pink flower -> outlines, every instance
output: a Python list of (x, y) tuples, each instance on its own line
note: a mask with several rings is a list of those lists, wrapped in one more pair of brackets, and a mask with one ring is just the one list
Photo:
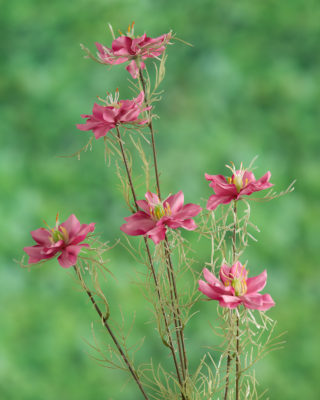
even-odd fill
[(93, 232), (95, 228), (95, 223), (85, 224), (81, 224), (73, 213), (65, 222), (58, 224), (58, 214), (56, 220), (56, 226), (51, 229), (40, 228), (31, 232), (31, 235), (37, 243), (36, 245), (24, 248), (24, 250), (29, 256), (29, 264), (39, 262), (39, 261), (53, 258), (57, 253), (61, 253), (58, 258), (59, 263), (63, 268), (68, 268), (76, 264), (78, 254), (82, 247), (89, 247), (89, 245), (85, 243), (79, 244), (85, 239), (89, 232)]
[(86, 124), (77, 124), (77, 128), (84, 131), (92, 130), (96, 139), (106, 135), (110, 130), (121, 124), (135, 124), (142, 125), (148, 123), (148, 119), (139, 119), (139, 115), (144, 111), (151, 109), (151, 107), (143, 108), (142, 104), (144, 100), (144, 93), (141, 91), (137, 98), (130, 100), (124, 100), (118, 101), (119, 95), (117, 91), (114, 100), (111, 95), (109, 95), (106, 102), (106, 106), (99, 105), (95, 103), (93, 107), (92, 115), (81, 115), (82, 118), (87, 118)]
[(227, 204), (234, 200), (239, 200), (244, 195), (250, 195), (254, 192), (261, 191), (274, 185), (269, 182), (271, 175), (269, 171), (257, 181), (253, 173), (242, 168), (242, 163), (240, 169), (236, 171), (234, 165), (231, 167), (227, 166), (233, 173), (232, 177), (225, 178), (223, 175), (211, 175), (205, 174), (206, 179), (211, 182), (209, 186), (213, 188), (216, 194), (210, 196), (207, 203), (207, 210), (213, 210), (220, 204)]
[(139, 58), (140, 66), (143, 70), (146, 66), (141, 60), (148, 58), (152, 58), (160, 56), (164, 51), (166, 46), (171, 38), (171, 32), (168, 33), (155, 38), (146, 37), (146, 33), (139, 37), (134, 37), (133, 24), (129, 27), (127, 36), (123, 35), (113, 40), (111, 47), (111, 49), (97, 42), (95, 43), (98, 51), (97, 55), (100, 62), (104, 64), (119, 64), (131, 61), (129, 65), (126, 68), (131, 75), (133, 79), (137, 79), (139, 72), (139, 68), (136, 61)]
[(128, 235), (136, 236), (141, 235), (151, 238), (156, 245), (165, 238), (167, 227), (174, 229), (182, 227), (188, 230), (194, 230), (197, 226), (192, 218), (201, 212), (201, 207), (192, 203), (184, 205), (184, 195), (181, 190), (177, 194), (169, 196), (162, 203), (156, 194), (149, 192), (145, 193), (146, 200), (141, 200), (137, 201), (138, 206), (144, 211), (139, 211), (132, 215), (124, 219), (128, 221), (119, 228)]
[(218, 300), (221, 307), (235, 308), (242, 304), (247, 308), (252, 309), (257, 309), (263, 311), (267, 310), (275, 305), (274, 301), (269, 294), (261, 294), (257, 292), (261, 291), (266, 285), (267, 273), (265, 269), (259, 276), (249, 278), (247, 277), (248, 273), (244, 266), (238, 261), (231, 268), (224, 264), (221, 266), (220, 273), (220, 280), (213, 275), (207, 268), (203, 269), (204, 278), (205, 278), (207, 282), (199, 280), (199, 290), (208, 297), (214, 300)]

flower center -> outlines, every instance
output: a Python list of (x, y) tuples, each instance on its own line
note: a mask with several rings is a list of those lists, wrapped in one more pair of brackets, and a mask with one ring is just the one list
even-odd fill
[(237, 296), (241, 296), (244, 295), (247, 291), (247, 286), (245, 278), (241, 277), (239, 278), (234, 278), (231, 283), (231, 286), (234, 288), (236, 297)]
[(237, 191), (240, 192), (240, 190), (241, 190), (243, 186), (243, 181), (242, 176), (240, 173), (239, 175), (235, 175), (233, 178), (233, 183), (236, 187)]
[(118, 31), (121, 36), (125, 36), (129, 37), (134, 38), (134, 25), (135, 23), (134, 20), (132, 24), (128, 26), (127, 32), (124, 35), (121, 30), (118, 30)]
[(107, 106), (115, 108), (120, 108), (122, 103), (119, 100), (119, 92), (118, 88), (117, 88), (114, 95), (108, 92), (107, 93), (106, 99), (103, 99), (99, 97), (97, 98), (102, 102), (106, 104), (106, 106)]
[(53, 243), (57, 243), (60, 240), (67, 242), (69, 238), (69, 236), (67, 230), (62, 226), (60, 226), (60, 230), (57, 228), (52, 228), (51, 231), (51, 240)]
[(150, 212), (152, 216), (155, 220), (160, 220), (162, 217), (171, 215), (171, 211), (169, 203), (166, 202), (165, 205), (161, 202), (157, 204), (152, 207), (154, 208), (150, 207)]
[(236, 170), (235, 164), (231, 163), (231, 166), (227, 165), (225, 166), (230, 169), (233, 174), (233, 176), (228, 178), (228, 180), (227, 180), (229, 184), (234, 184), (236, 187), (238, 193), (240, 192), (242, 188), (248, 184), (248, 180), (246, 177), (245, 182), (243, 182), (243, 178), (244, 174), (246, 171), (243, 167), (243, 165), (241, 162), (240, 169), (238, 170)]

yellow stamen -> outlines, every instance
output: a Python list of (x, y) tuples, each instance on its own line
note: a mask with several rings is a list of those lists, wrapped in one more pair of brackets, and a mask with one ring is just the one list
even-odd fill
[(240, 192), (240, 190), (241, 190), (243, 186), (243, 182), (242, 177), (241, 175), (235, 175), (233, 179), (233, 183), (236, 187), (237, 191)]
[(50, 227), (47, 222), (43, 219), (43, 221), (42, 219), (43, 223), (47, 226), (46, 227), (50, 229)]
[(241, 296), (244, 295), (247, 291), (247, 285), (245, 279), (246, 278), (237, 278), (232, 281), (232, 287), (234, 288), (236, 297), (237, 296)]
[(161, 202), (157, 204), (153, 207), (154, 208), (150, 207), (150, 214), (154, 219), (159, 220), (163, 217), (166, 216), (170, 216), (171, 214), (171, 209), (169, 203), (166, 202), (165, 205)]

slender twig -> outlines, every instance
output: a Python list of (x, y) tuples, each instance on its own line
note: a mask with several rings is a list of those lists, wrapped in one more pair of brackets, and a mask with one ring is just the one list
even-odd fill
[(224, 400), (227, 400), (229, 385), (229, 378), (230, 370), (231, 356), (229, 351), (228, 353), (227, 361), (226, 374), (226, 385), (225, 389)]
[[(235, 199), (233, 209), (234, 224), (233, 222), (232, 246), (232, 264), (234, 264), (236, 260), (236, 239), (237, 217), (237, 203)], [(229, 377), (230, 373), (230, 366), (232, 357), (231, 356), (230, 351), (229, 349), (227, 358), (226, 375), (226, 380), (225, 387), (224, 400), (227, 400), (228, 396), (229, 387), (230, 381)], [(230, 312), (229, 316), (229, 320), (232, 321), (232, 316)], [(238, 349), (238, 331), (237, 333), (237, 343), (236, 345)], [(237, 325), (239, 321), (237, 316), (237, 318)], [(238, 361), (236, 361), (237, 363), (236, 365), (238, 366)], [(238, 350), (237, 352), (237, 357), (238, 355)]]
[(240, 386), (239, 388), (240, 378), (240, 366), (241, 368), (240, 362), (240, 358), (239, 353), (240, 347), (239, 328), (239, 316), (237, 316), (236, 327), (236, 400), (239, 400), (239, 392)]
[(129, 183), (134, 201), (136, 208), (137, 209), (138, 209), (137, 200), (133, 184), (127, 158), (125, 152), (122, 141), (119, 128), (117, 124), (116, 126), (117, 136), (119, 143), (123, 161), (126, 170)]
[[(152, 121), (151, 110), (149, 110), (148, 113), (148, 125), (151, 135), (152, 146), (153, 156), (155, 175), (156, 180), (157, 192), (160, 200), (161, 196), (160, 185), (158, 167), (157, 162), (156, 151), (154, 133)], [(150, 106), (150, 102), (148, 98), (147, 97), (145, 79), (144, 79), (141, 67), (139, 62), (139, 79), (142, 85), (146, 106), (148, 107)]]
[[(168, 322), (164, 308), (163, 308), (161, 296), (159, 284), (156, 275), (149, 246), (146, 238), (144, 238), (146, 248), (149, 262), (152, 274), (156, 289), (157, 295), (160, 304), (161, 312), (164, 320), (167, 336), (168, 334), (169, 345), (173, 358), (177, 375), (178, 380), (181, 387), (183, 386), (181, 378), (177, 360), (174, 346)], [(121, 135), (118, 126), (116, 126), (118, 140), (119, 142), (122, 158), (124, 163), (127, 174), (128, 179), (136, 210), (137, 212), (139, 209), (135, 191), (127, 159), (123, 145)], [(182, 399), (185, 400), (184, 394), (182, 392)]]
[(237, 202), (235, 199), (234, 203), (233, 212), (234, 218), (233, 231), (232, 244), (233, 248), (232, 257), (232, 263), (234, 264), (236, 260), (236, 236), (237, 218)]
[(124, 352), (120, 344), (117, 340), (107, 321), (107, 318), (103, 314), (101, 310), (97, 304), (91, 292), (87, 287), (81, 275), (81, 273), (78, 267), (74, 265), (74, 269), (80, 281), (82, 286), (86, 292), (99, 316), (101, 319), (102, 323), (108, 332), (112, 339), (123, 360), (127, 366), (131, 374), (138, 386), (143, 396), (146, 400), (150, 400), (149, 399), (143, 388), (142, 384), (137, 373), (127, 357)]
[[(181, 378), (179, 369), (172, 338), (164, 308), (163, 307), (161, 300), (161, 296), (158, 281), (155, 272), (151, 255), (149, 246), (145, 237), (144, 239), (147, 251), (149, 263), (150, 264), (153, 277), (155, 284), (157, 295), (160, 305), (160, 306), (164, 321), (167, 334), (168, 335), (169, 345), (173, 358), (180, 386), (182, 387), (182, 380)], [(185, 399), (183, 392), (182, 394), (182, 398)]]
[[(174, 319), (176, 330), (178, 348), (179, 352), (179, 356), (181, 364), (181, 368), (184, 380), (186, 380), (187, 372), (187, 359), (184, 340), (183, 328), (181, 318), (179, 305), (174, 272), (170, 256), (169, 245), (166, 237), (166, 251), (168, 271), (168, 278), (172, 285), (175, 302), (176, 306), (172, 303), (173, 309)], [(151, 111), (149, 109), (148, 114), (149, 119), (148, 126), (151, 134), (152, 146), (153, 157), (157, 191), (158, 196), (161, 201), (161, 197), (160, 184), (156, 151)], [(141, 66), (138, 60), (139, 76), (139, 80), (143, 88), (145, 102), (147, 107), (151, 106), (150, 105), (150, 99), (148, 99), (146, 89), (146, 83), (143, 74)], [(173, 303), (172, 294), (171, 294), (171, 298)]]
[[(237, 315), (236, 318), (236, 360), (235, 358), (236, 366), (236, 383), (235, 381), (236, 389), (236, 400), (239, 400), (239, 390), (240, 376), (241, 370), (240, 372), (241, 363), (239, 354), (240, 348), (239, 326), (239, 315)], [(237, 202), (235, 199), (234, 203), (233, 214), (234, 214), (233, 235), (233, 265), (236, 261), (236, 240), (237, 218)]]
[(178, 294), (176, 285), (174, 272), (169, 250), (169, 245), (167, 237), (165, 239), (165, 249), (167, 261), (169, 279), (169, 283), (170, 283), (173, 291), (174, 301), (172, 303), (175, 323), (177, 335), (177, 340), (180, 351), (180, 358), (183, 376), (185, 380), (187, 376), (187, 359), (184, 339), (183, 328), (179, 304)]

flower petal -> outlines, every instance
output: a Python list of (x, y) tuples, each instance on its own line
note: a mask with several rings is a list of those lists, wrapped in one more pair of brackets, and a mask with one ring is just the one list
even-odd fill
[(47, 229), (43, 228), (40, 228), (33, 231), (31, 231), (31, 235), (34, 240), (39, 244), (42, 245), (47, 245), (45, 246), (51, 245), (51, 241), (50, 240), (51, 234)]
[(188, 219), (181, 221), (180, 226), (185, 229), (191, 231), (195, 230), (197, 228), (197, 224), (195, 223), (193, 219)]
[(88, 224), (82, 224), (77, 234), (70, 242), (71, 245), (75, 245), (81, 242), (85, 239), (89, 232), (93, 232), (95, 228), (95, 223), (92, 223)]
[(241, 195), (249, 195), (253, 193), (254, 192), (263, 190), (269, 188), (273, 186), (273, 184), (269, 182), (271, 175), (270, 171), (269, 171), (259, 179), (248, 183), (248, 185), (243, 188), (240, 192)]
[(119, 55), (124, 56), (134, 55), (134, 53), (131, 49), (132, 44), (132, 40), (130, 37), (126, 36), (121, 36), (113, 40), (112, 45), (112, 50), (115, 55)]
[(197, 215), (201, 212), (202, 209), (203, 208), (198, 205), (190, 203), (184, 205), (181, 210), (176, 213), (175, 216), (177, 218), (188, 218), (193, 217)]
[(135, 60), (133, 60), (127, 65), (126, 70), (129, 72), (133, 79), (137, 79), (139, 75), (139, 69), (137, 65)]
[(205, 280), (211, 285), (221, 285), (221, 283), (215, 275), (206, 268), (204, 268), (203, 271), (202, 270)]
[(75, 265), (77, 261), (77, 258), (78, 254), (83, 246), (84, 245), (70, 245), (63, 249), (61, 254), (58, 258), (58, 261), (60, 265), (64, 268), (68, 268)]
[(182, 209), (184, 202), (184, 195), (182, 191), (179, 191), (179, 192), (175, 194), (168, 197), (164, 202), (164, 204), (167, 203), (169, 204), (171, 210), (171, 214), (173, 215), (177, 213)]
[(137, 200), (137, 203), (140, 209), (141, 208), (146, 214), (150, 215), (150, 206), (146, 200)]
[(227, 266), (229, 265), (223, 264), (220, 269), (219, 275), (221, 280), (222, 281), (224, 285), (229, 284), (232, 279), (231, 271), (232, 267)]
[(231, 267), (230, 272), (230, 274), (232, 278), (232, 279), (237, 278), (242, 278), (247, 279), (247, 270), (245, 269), (245, 265), (242, 265), (240, 261), (238, 261)]
[(99, 127), (95, 129), (93, 129), (93, 132), (96, 139), (99, 139), (100, 137), (104, 137), (109, 131), (115, 127), (115, 124), (111, 125), (112, 124), (108, 125), (106, 123), (106, 125)]
[(235, 308), (242, 303), (241, 299), (240, 299), (236, 296), (226, 295), (222, 295), (220, 301), (219, 300), (219, 305), (222, 307), (226, 307), (231, 309)]
[(34, 246), (24, 247), (23, 250), (29, 255), (29, 259), (28, 263), (30, 264), (32, 263), (36, 263), (40, 261), (45, 259), (49, 259), (55, 256), (55, 254), (60, 250), (58, 249), (54, 252), (53, 253), (48, 255), (43, 253), (43, 247), (38, 245), (36, 245)]
[(211, 299), (216, 300), (220, 300), (221, 298), (221, 294), (217, 293), (214, 287), (208, 284), (202, 280), (199, 280), (199, 286), (198, 290)]
[(64, 222), (60, 224), (60, 227), (64, 227), (68, 233), (69, 238), (70, 242), (76, 236), (80, 229), (81, 225), (79, 221), (74, 214), (71, 214), (68, 219)]
[(153, 192), (148, 191), (145, 195), (145, 199), (146, 198), (148, 203), (153, 206), (158, 205), (160, 202), (160, 200), (157, 194), (151, 193)]
[(257, 276), (248, 278), (246, 282), (247, 284), (247, 294), (252, 294), (256, 293), (260, 291), (265, 287), (267, 278), (267, 272), (265, 269), (262, 273)]
[(275, 304), (273, 300), (269, 294), (266, 294), (262, 295), (258, 293), (254, 294), (251, 294), (242, 296), (244, 306), (247, 308), (252, 309), (256, 309), (262, 311), (263, 311), (267, 310), (275, 305)]
[(127, 222), (120, 227), (120, 230), (129, 235), (134, 236), (143, 235), (145, 234), (156, 226), (156, 223), (149, 215), (142, 211), (138, 211), (138, 212), (130, 216), (125, 218)]
[(163, 225), (158, 225), (153, 229), (148, 231), (147, 234), (148, 237), (153, 240), (154, 243), (157, 244), (165, 239), (166, 229), (167, 228)]
[(224, 196), (218, 195), (211, 195), (208, 200), (207, 205), (207, 209), (210, 210), (215, 210), (219, 204), (227, 204), (231, 202), (235, 197), (233, 195), (229, 195), (229, 194)]

